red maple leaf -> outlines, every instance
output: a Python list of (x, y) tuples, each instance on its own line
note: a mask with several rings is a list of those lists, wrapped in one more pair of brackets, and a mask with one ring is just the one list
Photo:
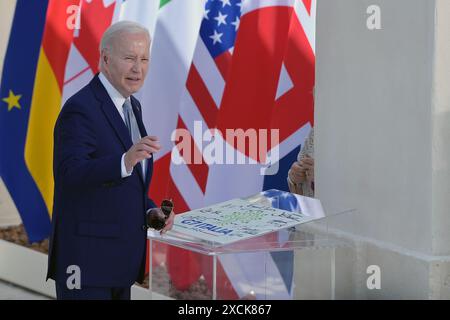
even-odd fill
[(81, 6), (80, 27), (79, 34), (74, 40), (74, 44), (89, 65), (93, 73), (97, 73), (100, 54), (99, 53), (99, 46), (102, 34), (110, 26), (114, 11), (115, 3), (105, 7), (102, 0), (93, 0), (89, 2), (86, 0), (82, 0)]

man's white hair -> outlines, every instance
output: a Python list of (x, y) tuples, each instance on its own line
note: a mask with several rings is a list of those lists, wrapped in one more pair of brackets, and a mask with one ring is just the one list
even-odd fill
[[(146, 34), (150, 43), (151, 39), (148, 29), (142, 25), (136, 22), (123, 20), (125, 21), (120, 21), (113, 24), (109, 27), (107, 29), (104, 33), (101, 39), (100, 46), (99, 51), (100, 49), (100, 56), (105, 49), (110, 50), (112, 46), (113, 40), (118, 36), (123, 33), (132, 34)], [(100, 64), (102, 64), (102, 59), (100, 58)]]

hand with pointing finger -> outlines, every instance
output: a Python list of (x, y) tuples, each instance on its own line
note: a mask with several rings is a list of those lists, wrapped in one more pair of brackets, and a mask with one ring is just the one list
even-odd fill
[(125, 166), (128, 173), (133, 169), (135, 165), (145, 159), (151, 158), (153, 153), (160, 151), (161, 146), (157, 137), (155, 136), (146, 136), (134, 144), (126, 153), (124, 158)]

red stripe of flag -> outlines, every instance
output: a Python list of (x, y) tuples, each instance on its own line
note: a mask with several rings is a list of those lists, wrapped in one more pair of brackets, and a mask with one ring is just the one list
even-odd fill
[[(198, 148), (192, 136), (193, 135), (189, 135), (191, 148), (191, 159), (187, 158), (187, 155), (182, 154), (182, 155), (186, 162), (188, 167), (202, 191), (205, 194), (207, 181), (208, 177), (209, 167), (206, 163), (203, 158), (202, 152)], [(177, 129), (185, 129), (187, 132), (187, 128), (180, 116), (178, 119)], [(201, 159), (201, 164), (196, 164), (194, 163), (194, 159)], [(178, 137), (175, 138), (178, 140)]]
[(231, 64), (232, 60), (232, 55), (229, 51), (225, 51), (224, 53), (218, 56), (214, 59), (219, 71), (221, 74), (224, 80), (226, 81)]
[(154, 160), (152, 177), (150, 185), (148, 192), (148, 197), (150, 198), (157, 204), (161, 203), (162, 200), (168, 198), (168, 188), (169, 174), (168, 176), (171, 160), (171, 153), (169, 152), (162, 157), (155, 161)]
[(215, 123), (217, 118), (218, 109), (205, 84), (194, 64), (192, 64), (188, 76), (186, 86), (193, 100), (206, 123), (209, 128), (215, 127)]

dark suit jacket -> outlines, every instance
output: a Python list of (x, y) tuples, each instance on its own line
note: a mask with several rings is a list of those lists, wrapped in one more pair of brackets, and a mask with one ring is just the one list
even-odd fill
[[(148, 186), (152, 176), (153, 158), (149, 159), (145, 180), (143, 177), (141, 165), (136, 165), (131, 176), (125, 178), (121, 178), (121, 156), (133, 145), (125, 124), (97, 75), (90, 83), (70, 98), (63, 107), (57, 120), (54, 132), (54, 173), (55, 187), (47, 279), (51, 278), (64, 285), (68, 277), (67, 268), (71, 265), (79, 266), (81, 271), (81, 286), (106, 287), (121, 287), (130, 286), (136, 281), (142, 282), (145, 270), (146, 242), (145, 211), (155, 206), (152, 200), (147, 197)], [(131, 96), (132, 107), (137, 120), (142, 138), (147, 135), (142, 119), (140, 103)]]

